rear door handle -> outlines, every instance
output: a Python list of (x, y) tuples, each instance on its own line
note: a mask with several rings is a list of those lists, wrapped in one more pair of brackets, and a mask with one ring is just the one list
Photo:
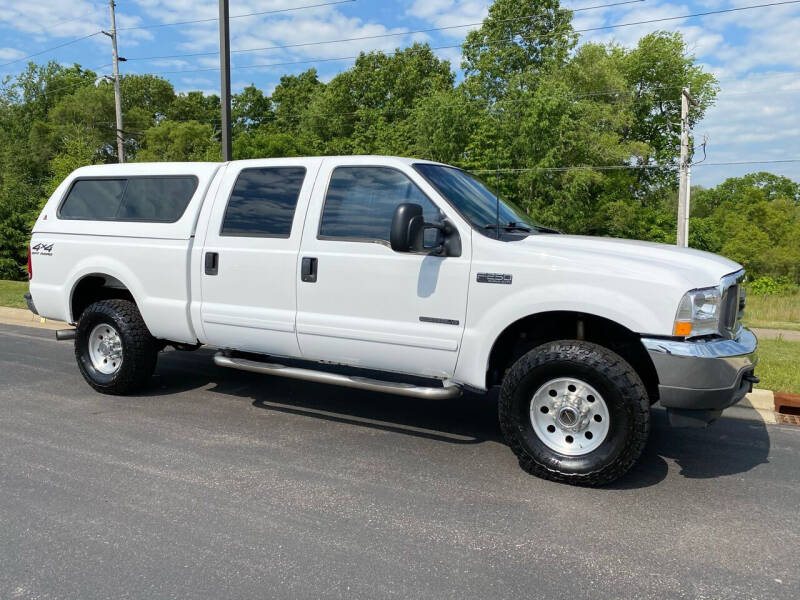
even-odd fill
[(218, 252), (206, 252), (205, 257), (204, 263), (205, 269), (205, 274), (210, 275), (218, 275), (219, 257)]
[(301, 265), (301, 280), (304, 282), (317, 282), (317, 272), (318, 262), (317, 258), (309, 257), (303, 257)]

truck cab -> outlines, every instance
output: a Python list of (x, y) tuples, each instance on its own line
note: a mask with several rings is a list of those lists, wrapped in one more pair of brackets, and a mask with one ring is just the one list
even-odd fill
[(499, 197), (471, 173), (444, 164), (400, 157), (355, 156), (262, 159), (216, 163), (143, 163), (84, 167), (74, 172), (55, 190), (34, 226), (31, 247), (31, 308), (43, 316), (73, 323), (77, 363), (88, 383), (101, 393), (126, 394), (145, 386), (165, 345), (188, 350), (205, 344), (219, 349), (214, 360), (221, 366), (435, 400), (499, 387), (498, 413), (503, 434), (525, 470), (546, 478), (578, 484), (603, 484), (620, 476), (636, 461), (648, 437), (651, 405), (660, 401), (676, 424), (706, 424), (746, 394), (754, 379), (756, 338), (741, 325), (744, 272), (740, 265), (713, 254), (645, 242), (563, 235), (536, 224), (522, 209)]

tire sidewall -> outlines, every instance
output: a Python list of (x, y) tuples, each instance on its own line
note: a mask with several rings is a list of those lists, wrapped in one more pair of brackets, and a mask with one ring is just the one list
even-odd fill
[[(622, 389), (612, 379), (605, 368), (610, 365), (590, 363), (567, 358), (562, 355), (539, 359), (533, 367), (519, 377), (513, 389), (509, 390), (507, 407), (516, 438), (525, 453), (534, 461), (546, 469), (580, 475), (590, 474), (614, 465), (627, 450), (634, 436), (635, 418), (634, 403), (642, 402), (640, 394), (630, 389)], [(535, 392), (547, 382), (561, 377), (570, 377), (584, 381), (596, 389), (607, 406), (610, 419), (608, 432), (602, 443), (594, 450), (584, 455), (572, 456), (561, 453), (547, 446), (534, 431), (530, 416), (530, 408)]]
[[(133, 358), (130, 351), (131, 345), (130, 333), (125, 322), (117, 316), (111, 307), (103, 305), (89, 307), (81, 317), (76, 329), (75, 352), (79, 367), (84, 376), (97, 388), (112, 389), (118, 381), (125, 378), (127, 373), (134, 369)], [(94, 367), (88, 349), (89, 337), (93, 329), (100, 324), (106, 324), (111, 326), (118, 332), (122, 345), (122, 364), (116, 372), (109, 374), (102, 373)]]

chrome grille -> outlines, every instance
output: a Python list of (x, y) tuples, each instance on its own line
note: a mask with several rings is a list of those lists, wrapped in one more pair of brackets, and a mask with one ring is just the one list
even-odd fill
[(742, 284), (745, 274), (744, 270), (727, 275), (722, 278), (721, 285), (722, 297), (720, 319), (720, 332), (724, 337), (733, 338), (741, 325), (741, 320), (745, 306), (745, 299), (744, 288)]

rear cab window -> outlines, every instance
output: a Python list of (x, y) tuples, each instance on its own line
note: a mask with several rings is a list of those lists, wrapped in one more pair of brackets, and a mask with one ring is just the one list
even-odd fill
[(306, 174), (306, 168), (301, 166), (275, 166), (243, 169), (239, 174), (233, 187), (222, 221), (220, 235), (224, 236), (288, 238), (291, 233), (292, 225), (298, 200)]
[(193, 175), (168, 176), (139, 176), (104, 178), (79, 178), (73, 182), (58, 211), (58, 218), (69, 220), (92, 220), (134, 222), (174, 223), (180, 219), (198, 187), (198, 178)]

